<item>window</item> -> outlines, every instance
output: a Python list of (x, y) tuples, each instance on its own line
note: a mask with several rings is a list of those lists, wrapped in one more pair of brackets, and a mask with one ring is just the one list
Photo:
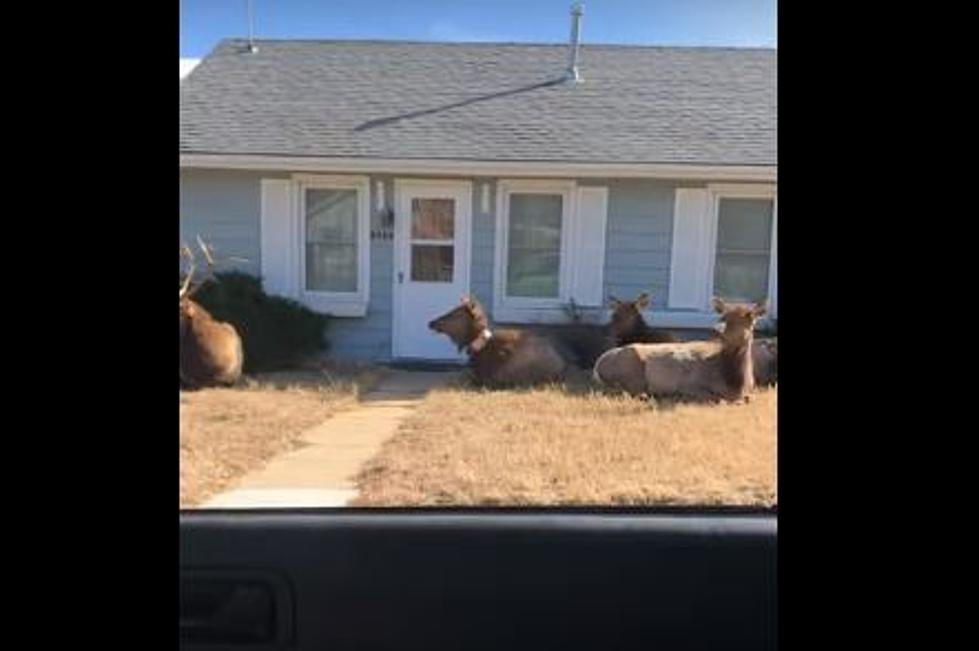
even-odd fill
[(514, 193), (509, 196), (509, 232), (507, 256), (507, 295), (515, 297), (544, 298), (558, 298), (560, 294), (560, 275), (563, 199), (560, 194), (542, 194)]
[(776, 256), (777, 206), (776, 188), (772, 185), (732, 184), (717, 184), (709, 188), (711, 210), (708, 214), (708, 231), (711, 235), (712, 244), (709, 251), (708, 297), (716, 295), (732, 301), (752, 302), (762, 300), (769, 301), (769, 319), (777, 316)]
[(355, 190), (342, 190), (311, 188), (305, 192), (305, 230), (306, 240), (305, 263), (306, 291), (345, 292), (356, 292), (358, 283), (357, 246), (357, 194)]
[(300, 300), (312, 309), (337, 316), (363, 316), (366, 312), (369, 287), (369, 215), (368, 180), (355, 177), (296, 176), (294, 188), (297, 193), (296, 209), (296, 231), (298, 235), (296, 262), (298, 267), (297, 295)]
[(453, 199), (416, 197), (411, 200), (411, 281), (449, 283), (453, 282), (455, 242), (455, 208)]
[[(504, 312), (503, 318), (519, 319), (527, 315), (527, 310), (555, 309), (572, 294), (571, 281), (572, 261), (570, 256), (574, 214), (572, 199), (575, 187), (574, 182), (528, 181), (501, 181), (499, 185), (499, 210), (497, 216), (497, 268), (496, 285), (497, 307)], [(525, 310), (519, 314), (512, 311)]]
[(776, 186), (766, 184), (716, 184), (707, 187), (677, 188), (675, 201), (668, 306), (677, 312), (663, 314), (659, 321), (675, 327), (710, 327), (716, 320), (710, 306), (710, 298), (715, 295), (735, 302), (752, 302), (767, 299), (769, 303), (769, 317), (777, 315), (777, 262), (776, 258), (777, 224), (777, 207)]
[(767, 199), (737, 198), (719, 197), (714, 274), (714, 294), (729, 300), (740, 301), (757, 301), (768, 297), (769, 279), (772, 245), (773, 200)]

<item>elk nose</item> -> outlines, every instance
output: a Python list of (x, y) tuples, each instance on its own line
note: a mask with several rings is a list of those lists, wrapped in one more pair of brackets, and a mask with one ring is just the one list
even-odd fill
[(430, 329), (434, 331), (437, 331), (436, 325), (436, 321), (433, 320), (428, 323), (429, 330)]

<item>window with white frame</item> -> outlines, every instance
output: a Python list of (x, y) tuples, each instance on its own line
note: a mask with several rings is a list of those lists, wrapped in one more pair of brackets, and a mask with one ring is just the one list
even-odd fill
[(677, 188), (674, 212), (671, 273), (668, 304), (671, 309), (694, 312), (685, 314), (665, 315), (678, 326), (705, 326), (712, 322), (710, 300), (713, 295), (732, 301), (769, 301), (770, 315), (775, 316), (777, 308), (777, 262), (776, 258), (777, 208), (776, 187), (769, 184), (715, 184), (705, 187)]
[(549, 306), (559, 304), (567, 294), (568, 247), (573, 184), (565, 182), (525, 181), (501, 181), (500, 186), (500, 210), (498, 216), (498, 288), (501, 301), (515, 307)]
[(720, 196), (718, 200), (716, 245), (714, 253), (713, 294), (731, 301), (751, 302), (767, 299), (769, 295), (769, 279), (771, 262), (774, 207), (774, 199), (729, 197)]
[(355, 293), (358, 285), (358, 206), (356, 190), (309, 187), (305, 189), (304, 197), (305, 271), (305, 291)]
[(365, 177), (296, 176), (297, 193), (300, 277), (300, 299), (314, 309), (340, 316), (358, 316), (366, 313), (369, 279), (369, 183)]
[(262, 274), (269, 291), (297, 299), (312, 309), (337, 316), (362, 316), (366, 313), (369, 294), (369, 187), (367, 177), (310, 175), (296, 175), (291, 179), (262, 179)]

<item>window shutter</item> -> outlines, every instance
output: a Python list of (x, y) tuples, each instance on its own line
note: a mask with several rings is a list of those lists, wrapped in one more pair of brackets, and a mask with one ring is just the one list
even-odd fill
[(265, 292), (282, 296), (296, 298), (298, 294), (297, 286), (298, 282), (297, 269), (298, 261), (294, 260), (295, 255), (292, 201), (293, 185), (291, 181), (279, 179), (261, 179), (261, 270)]
[(675, 192), (671, 270), (668, 302), (669, 308), (707, 310), (709, 306), (708, 288), (710, 284), (708, 276), (710, 268), (711, 212), (709, 202), (709, 192), (705, 189), (677, 188)]
[(603, 304), (603, 278), (606, 242), (608, 191), (607, 187), (579, 187), (577, 191), (577, 212), (575, 224), (573, 260), (575, 264), (571, 296), (577, 304), (584, 306), (599, 306)]

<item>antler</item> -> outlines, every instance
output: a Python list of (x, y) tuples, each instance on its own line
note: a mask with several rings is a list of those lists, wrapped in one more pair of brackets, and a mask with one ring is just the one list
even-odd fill
[(192, 250), (185, 244), (181, 244), (180, 251), (181, 256), (188, 258), (190, 262), (189, 268), (184, 281), (180, 288), (179, 297), (181, 299), (185, 298), (188, 294), (189, 289), (196, 267), (196, 261)]
[(184, 244), (181, 249), (181, 253), (190, 259), (190, 266), (183, 285), (180, 290), (180, 299), (189, 298), (194, 294), (209, 280), (214, 277), (214, 271), (215, 261), (210, 248), (202, 239), (199, 234), (196, 239), (199, 246), (207, 262), (207, 273), (203, 280), (192, 287), (190, 286), (196, 267), (196, 259), (190, 247)]

